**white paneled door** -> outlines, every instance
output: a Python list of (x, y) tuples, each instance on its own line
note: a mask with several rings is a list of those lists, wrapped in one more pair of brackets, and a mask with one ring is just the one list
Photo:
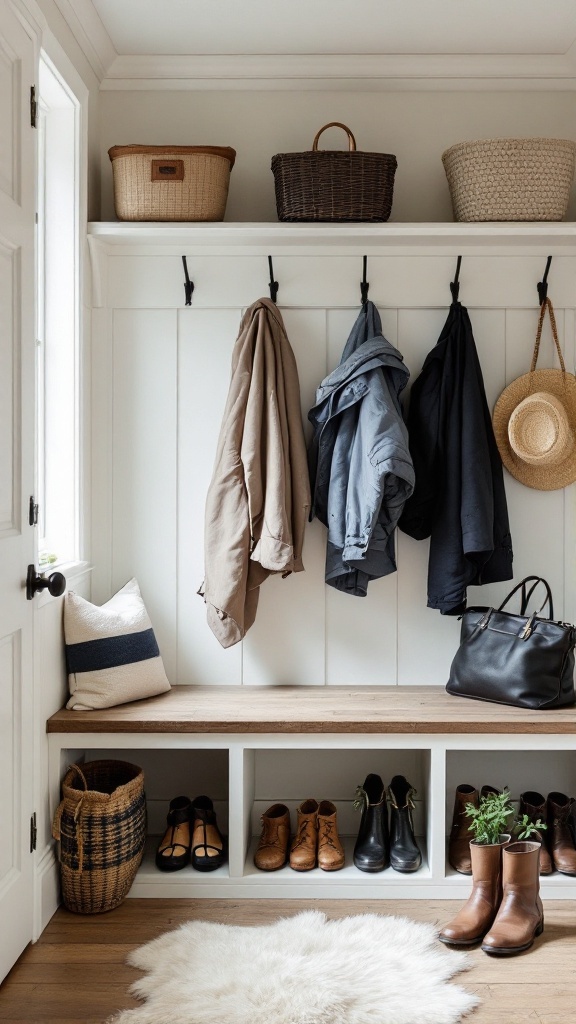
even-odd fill
[(0, 824), (0, 980), (32, 937), (33, 863), (30, 834), (33, 809), (32, 721), (33, 605), (25, 599), (26, 566), (34, 561), (34, 531), (29, 524), (28, 506), (33, 490), (34, 466), (34, 306), (35, 143), (30, 117), (30, 88), (34, 80), (35, 46), (7, 0), (0, 0)]

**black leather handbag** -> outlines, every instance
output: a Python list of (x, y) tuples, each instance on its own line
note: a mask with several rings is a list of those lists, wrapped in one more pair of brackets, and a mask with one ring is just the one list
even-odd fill
[[(544, 579), (530, 575), (513, 589), (498, 609), (486, 607), (472, 607), (463, 612), (460, 646), (453, 660), (446, 688), (449, 694), (536, 710), (556, 708), (576, 703), (574, 684), (574, 649), (576, 642), (576, 629), (572, 624), (553, 620), (553, 602), (550, 587)], [(526, 614), (532, 594), (540, 583), (546, 588), (546, 598), (537, 612)], [(511, 598), (521, 589), (521, 614), (514, 614), (504, 610)], [(549, 618), (539, 617), (547, 604)]]

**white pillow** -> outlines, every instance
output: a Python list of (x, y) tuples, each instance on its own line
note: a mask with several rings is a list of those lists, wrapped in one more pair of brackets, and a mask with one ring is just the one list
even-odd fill
[(132, 579), (103, 606), (94, 605), (73, 592), (67, 592), (64, 604), (64, 626), (70, 697), (66, 708), (76, 710), (101, 709), (156, 695), (170, 689), (154, 633), (136, 579)]

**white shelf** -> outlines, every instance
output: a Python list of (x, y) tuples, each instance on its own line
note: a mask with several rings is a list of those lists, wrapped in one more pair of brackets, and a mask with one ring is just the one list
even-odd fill
[(370, 251), (400, 246), (443, 247), (460, 249), (496, 246), (515, 247), (532, 247), (541, 250), (576, 247), (576, 222), (418, 223), (316, 223), (192, 222), (184, 223), (132, 222), (93, 222), (88, 225), (89, 239), (110, 246), (167, 246), (252, 247), (277, 250), (357, 247)]

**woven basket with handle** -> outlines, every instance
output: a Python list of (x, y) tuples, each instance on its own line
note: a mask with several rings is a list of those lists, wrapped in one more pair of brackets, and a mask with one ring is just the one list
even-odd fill
[[(277, 212), (279, 221), (386, 221), (390, 217), (397, 160), (392, 154), (357, 152), (355, 139), (349, 128), (339, 122), (331, 122), (317, 132), (311, 151), (278, 154), (273, 157), (271, 166), (274, 176)], [(348, 135), (349, 151), (318, 151), (318, 143), (321, 133), (333, 126), (342, 128)]]
[(195, 146), (157, 146), (129, 145), (111, 147), (109, 154), (113, 169), (115, 210), (119, 220), (138, 221), (221, 221), (224, 217), (228, 192), (230, 172), (235, 160), (235, 150), (227, 147)]
[(541, 138), (510, 138), (465, 142), (454, 145), (443, 153), (442, 158), (450, 190), (455, 221), (548, 221), (561, 220), (566, 214), (574, 172), (576, 144), (570, 140)]
[(58, 841), (63, 903), (68, 909), (77, 913), (90, 914), (111, 910), (122, 902), (130, 889), (143, 855), (146, 832), (146, 811), (143, 771), (137, 766), (123, 761), (99, 760), (81, 765), (73, 764), (68, 768), (62, 784), (63, 798), (56, 812), (53, 824), (53, 836)]

